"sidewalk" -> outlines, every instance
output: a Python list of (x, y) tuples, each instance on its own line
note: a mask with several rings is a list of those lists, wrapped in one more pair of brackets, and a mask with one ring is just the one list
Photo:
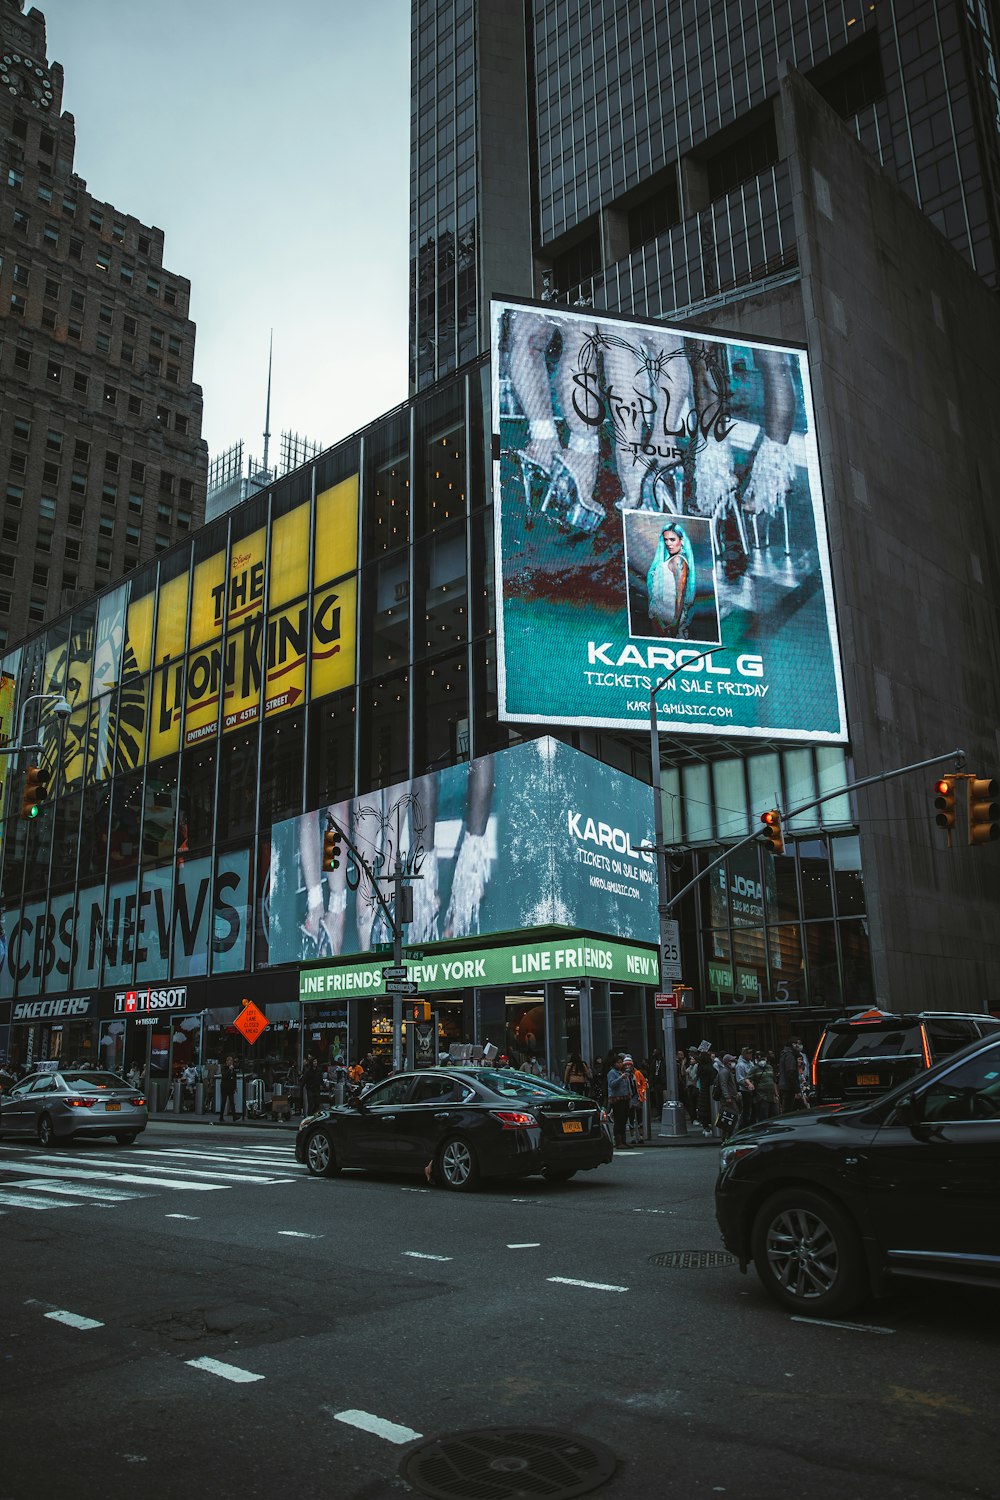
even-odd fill
[(190, 1111), (183, 1111), (179, 1114), (171, 1110), (149, 1112), (149, 1122), (180, 1125), (190, 1127), (214, 1128), (219, 1130), (242, 1129), (259, 1129), (270, 1132), (297, 1130), (300, 1117), (294, 1117), (289, 1121), (266, 1119), (238, 1119), (234, 1121), (228, 1117), (221, 1127), (213, 1114), (200, 1114)]

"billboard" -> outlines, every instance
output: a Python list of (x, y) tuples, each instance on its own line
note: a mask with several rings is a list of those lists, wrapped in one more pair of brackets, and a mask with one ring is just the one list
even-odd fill
[(328, 813), (344, 829), (380, 882), (381, 894), (390, 902), (396, 850), (413, 879), (414, 920), (404, 928), (404, 942), (423, 944), (552, 926), (656, 943), (657, 907), (652, 791), (647, 785), (547, 737), (273, 825), (269, 904), (269, 957), (272, 965), (371, 952), (393, 939), (363, 867), (346, 851), (338, 871), (322, 871), (322, 837)]
[(575, 311), (495, 300), (492, 305), (492, 409), (499, 714), (505, 721), (632, 729), (648, 726), (650, 688), (679, 667), (656, 700), (661, 728), (683, 734), (841, 742), (848, 736), (807, 358), (803, 349)]

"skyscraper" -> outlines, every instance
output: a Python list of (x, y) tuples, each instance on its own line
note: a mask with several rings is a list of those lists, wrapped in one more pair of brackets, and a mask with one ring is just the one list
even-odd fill
[(998, 28), (995, 0), (910, 0), (888, 5), (859, 0), (776, 6), (759, 0), (587, 0), (538, 0), (522, 8), (493, 0), (413, 0), (411, 161), (411, 384), (422, 389), (485, 345), (485, 307), (492, 292), (507, 291), (665, 317), (741, 286), (790, 273), (797, 263), (789, 177), (773, 109), (782, 61), (800, 70), (990, 287), (996, 288), (1000, 241), (1000, 92), (997, 81)]
[(204, 516), (207, 451), (201, 437), (202, 393), (192, 380), (195, 328), (188, 316), (189, 283), (163, 267), (163, 233), (93, 195), (74, 170), (75, 134), (73, 115), (62, 111), (63, 69), (48, 62), (44, 16), (35, 8), (24, 14), (22, 0), (4, 0), (0, 22), (0, 482), (4, 488), (0, 574), (0, 646), (19, 638), (78, 598), (97, 590), (201, 523)]

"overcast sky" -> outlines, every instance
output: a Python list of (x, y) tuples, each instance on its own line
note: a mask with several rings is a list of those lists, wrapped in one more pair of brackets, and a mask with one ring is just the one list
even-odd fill
[(273, 327), (272, 464), (282, 428), (297, 431), (328, 445), (406, 398), (408, 238), (409, 0), (170, 0), (35, 0), (47, 19), (48, 59), (65, 67), (64, 108), (76, 117), (76, 170), (95, 196), (165, 231), (164, 266), (191, 281), (191, 315), (197, 325), (195, 375), (204, 392), (203, 432), (211, 457), (241, 438), (257, 459), (262, 452), (269, 329)]

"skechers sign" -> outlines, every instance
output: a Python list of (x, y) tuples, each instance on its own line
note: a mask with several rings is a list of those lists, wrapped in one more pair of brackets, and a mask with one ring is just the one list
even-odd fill
[(42, 1020), (76, 1019), (90, 1015), (93, 1005), (93, 997), (89, 996), (44, 1000), (15, 1002), (11, 1019), (15, 1022), (30, 1022)]
[(184, 1011), (187, 1006), (187, 987), (181, 986), (168, 988), (120, 991), (115, 994), (114, 1010), (116, 1014), (133, 1015), (137, 1016), (166, 1011)]

